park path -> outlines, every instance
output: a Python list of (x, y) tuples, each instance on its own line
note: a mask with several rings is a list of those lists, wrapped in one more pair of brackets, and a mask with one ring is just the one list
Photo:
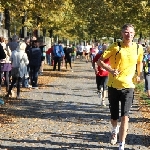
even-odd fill
[[(0, 150), (4, 149), (11, 150), (118, 150), (118, 145), (113, 146), (109, 144), (109, 139), (111, 127), (109, 120), (110, 116), (109, 114), (108, 103), (106, 98), (107, 107), (103, 108), (100, 105), (100, 100), (97, 95), (96, 92), (95, 75), (90, 63), (86, 63), (83, 61), (77, 61), (74, 65), (73, 72), (68, 71), (66, 75), (58, 78), (54, 81), (47, 84), (48, 88), (33, 90), (23, 93), (23, 100), (19, 103), (14, 103), (7, 111), (12, 117), (15, 116), (12, 120), (12, 122), (3, 126), (3, 128), (0, 128)], [(144, 143), (144, 133), (140, 127), (142, 124), (142, 118), (141, 114), (138, 110), (138, 101), (135, 100), (131, 111), (130, 118), (130, 122), (128, 135), (126, 141), (125, 150), (148, 150)], [(6, 107), (5, 105), (2, 107)]]

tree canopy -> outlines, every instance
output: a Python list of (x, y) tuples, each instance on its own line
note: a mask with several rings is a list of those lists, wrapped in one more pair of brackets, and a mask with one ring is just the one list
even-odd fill
[[(35, 0), (1, 0), (0, 7), (1, 12), (5, 10), (5, 9), (9, 10), (10, 16), (10, 21), (12, 33), (15, 25), (18, 33), (22, 26), (27, 26), (28, 30), (41, 29), (53, 30), (54, 35), (58, 35), (65, 38), (72, 39), (89, 39), (95, 37), (99, 38), (103, 37), (120, 36), (120, 27), (125, 23), (132, 23), (135, 27), (137, 35), (141, 33), (144, 37), (149, 36), (150, 32), (149, 28), (150, 16), (150, 1), (148, 0), (138, 1), (140, 0)], [(22, 19), (24, 16), (24, 21), (22, 24)]]

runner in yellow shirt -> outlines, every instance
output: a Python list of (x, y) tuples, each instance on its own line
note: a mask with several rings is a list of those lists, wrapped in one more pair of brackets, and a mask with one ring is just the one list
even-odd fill
[[(130, 108), (131, 108), (133, 99), (134, 97), (134, 89), (135, 85), (133, 83), (133, 76), (135, 75), (136, 65), (137, 63), (137, 81), (140, 81), (140, 77), (142, 73), (142, 69), (143, 49), (141, 45), (137, 45), (136, 43), (132, 42), (134, 37), (135, 33), (133, 25), (129, 24), (125, 24), (122, 28), (121, 30), (122, 38), (122, 42), (118, 43), (116, 42), (109, 46), (102, 56), (99, 60), (97, 64), (102, 67), (109, 72), (108, 87), (108, 96), (110, 109), (111, 117), (111, 123), (113, 128), (112, 133), (111, 140), (111, 144), (116, 144), (117, 142), (117, 135), (119, 132), (119, 150), (124, 150), (125, 139), (127, 134), (129, 117), (128, 119), (128, 117)], [(120, 129), (117, 125), (117, 121), (119, 118), (119, 100), (121, 103), (121, 122)], [(103, 61), (108, 58), (109, 58), (110, 64), (110, 66), (106, 65)]]

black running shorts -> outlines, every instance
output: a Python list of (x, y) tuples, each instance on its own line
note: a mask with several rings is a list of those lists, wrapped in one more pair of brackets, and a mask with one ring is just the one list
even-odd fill
[(130, 108), (131, 108), (134, 97), (134, 90), (133, 88), (117, 89), (112, 87), (108, 87), (108, 94), (109, 106), (111, 115), (111, 119), (115, 120), (119, 119), (119, 100), (121, 103), (121, 117), (124, 116), (128, 116), (129, 114)]

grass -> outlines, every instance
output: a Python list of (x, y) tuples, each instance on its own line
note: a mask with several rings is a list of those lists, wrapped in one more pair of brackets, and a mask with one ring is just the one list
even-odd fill
[(150, 106), (150, 99), (147, 98), (147, 94), (148, 93), (144, 92), (144, 82), (140, 82), (142, 83), (137, 83), (135, 86), (135, 91), (139, 93), (140, 99), (144, 100), (147, 105)]
[(142, 82), (137, 84), (136, 83), (135, 91), (137, 100), (139, 100), (139, 110), (142, 114), (143, 119), (142, 124), (143, 125), (138, 127), (141, 128), (142, 128), (143, 132), (144, 132), (145, 138), (143, 142), (145, 143), (145, 145), (149, 146), (149, 142), (150, 128), (150, 114), (149, 116), (150, 112), (150, 99), (147, 99), (147, 94), (148, 93), (144, 92), (144, 82)]

